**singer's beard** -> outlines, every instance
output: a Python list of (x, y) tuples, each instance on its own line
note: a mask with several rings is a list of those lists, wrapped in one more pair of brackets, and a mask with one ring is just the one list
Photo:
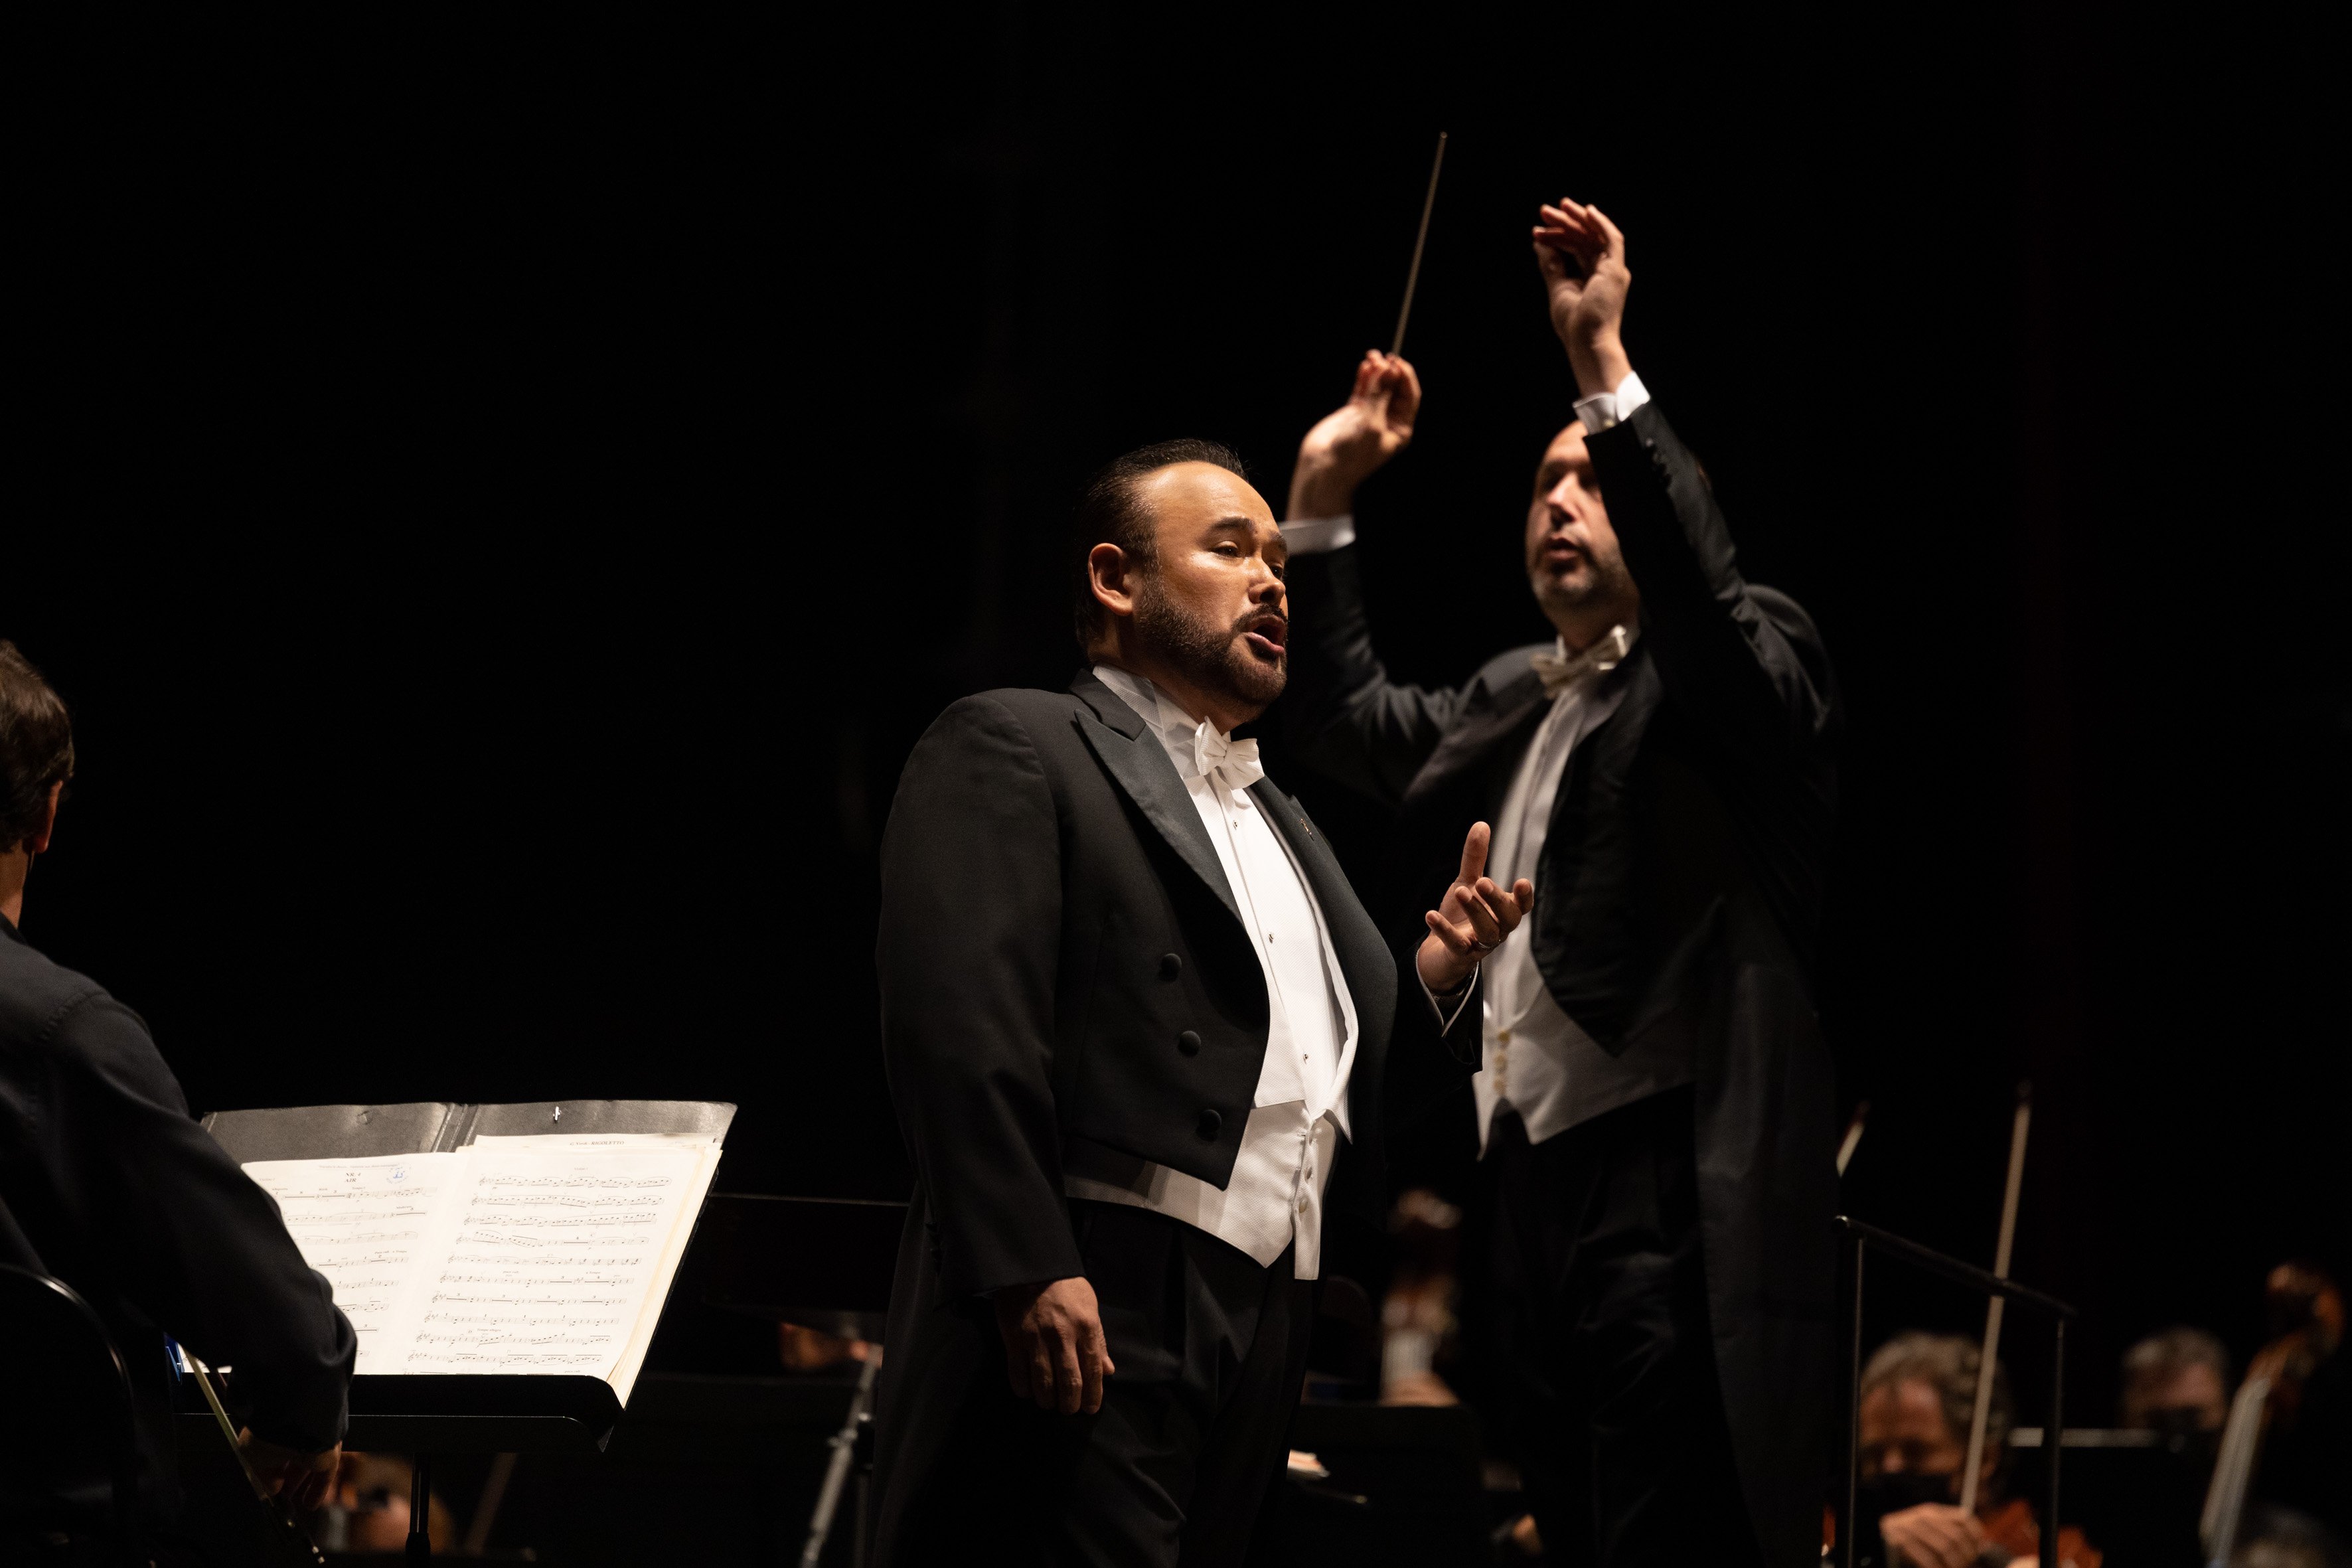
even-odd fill
[(1230, 700), (1254, 718), (1279, 697), (1286, 682), (1286, 652), (1270, 664), (1251, 652), (1244, 639), (1245, 627), (1262, 621), (1266, 611), (1254, 608), (1231, 625), (1220, 626), (1192, 617), (1161, 592), (1156, 573), (1145, 572), (1138, 582), (1134, 625), (1141, 640), (1198, 687)]

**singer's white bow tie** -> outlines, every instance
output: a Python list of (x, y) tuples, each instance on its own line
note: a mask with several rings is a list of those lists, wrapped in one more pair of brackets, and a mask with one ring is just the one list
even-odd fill
[(1613, 627), (1577, 655), (1563, 657), (1556, 653), (1538, 653), (1534, 655), (1530, 665), (1541, 681), (1547, 698), (1555, 698), (1565, 689), (1590, 674), (1612, 670), (1628, 656), (1634, 636), (1622, 625)]
[(1194, 775), (1207, 779), (1214, 788), (1236, 792), (1244, 791), (1265, 775), (1255, 739), (1235, 741), (1217, 732), (1208, 721), (1201, 721), (1191, 737)]

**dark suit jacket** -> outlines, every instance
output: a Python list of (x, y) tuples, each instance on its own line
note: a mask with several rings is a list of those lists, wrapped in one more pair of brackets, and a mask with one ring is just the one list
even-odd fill
[[(1793, 600), (1740, 577), (1727, 529), (1694, 461), (1654, 402), (1589, 442), (1597, 479), (1643, 605), (1642, 637), (1612, 679), (1626, 683), (1617, 710), (1572, 752), (1534, 879), (1533, 954), (1553, 996), (1605, 1052), (1670, 1047), (1693, 1063), (1704, 1248), (1722, 1389), (1751, 1510), (1770, 1561), (1810, 1561), (1818, 1554), (1818, 1460), (1832, 1399), (1833, 1081), (1811, 1005), (1810, 968), (1834, 807), (1835, 686), (1817, 632)], [(1527, 647), (1498, 655), (1459, 689), (1428, 690), (1392, 684), (1374, 655), (1351, 548), (1292, 561), (1292, 688), (1276, 713), (1303, 761), (1399, 809), (1399, 899), (1409, 908), (1450, 876), (1466, 822), (1494, 816), (1547, 706)]]
[[(959, 1297), (1077, 1272), (1061, 1189), (1066, 1152), (1085, 1144), (1164, 1164), (1222, 1187), (1229, 1179), (1261, 1070), (1269, 1022), (1264, 975), (1206, 831), (1162, 744), (1139, 715), (1088, 672), (1065, 692), (996, 690), (958, 701), (924, 735), (906, 764), (885, 837), (878, 954), (886, 1066), (936, 1241), (941, 1289)], [(1305, 870), (1356, 1008), (1360, 1034), (1349, 1093), (1353, 1161), (1376, 1161), (1401, 962), (1366, 914), (1326, 842), (1294, 799), (1265, 779), (1251, 793)], [(1410, 1030), (1436, 1034), (1425, 1006), (1406, 1012)]]
[(340, 1442), (356, 1341), (324, 1278), (306, 1267), (273, 1202), (190, 1117), (183, 1093), (138, 1016), (88, 978), (50, 963), (0, 918), (0, 1260), (70, 1283), (106, 1321), (130, 1371), (141, 1407), (145, 1491), (151, 1505), (168, 1505), (173, 1492), (167, 1373), (160, 1330), (210, 1363), (232, 1365), (253, 1403), (250, 1420), (257, 1436), (308, 1452)]
[[(1084, 1272), (1062, 1186), (1066, 1159), (1094, 1150), (1159, 1163), (1223, 1187), (1229, 1181), (1259, 1079), (1270, 1023), (1265, 977), (1205, 828), (1160, 739), (1136, 712), (1088, 671), (1066, 691), (997, 689), (953, 704), (918, 743), (903, 772), (885, 838), (878, 958), (886, 1069), (919, 1180), (896, 1280), (877, 1428), (877, 1511), (886, 1522), (921, 1496), (965, 1388), (1004, 1398), (1003, 1358), (982, 1292)], [(1352, 1146), (1337, 1163), (1377, 1165), (1400, 966), (1305, 812), (1269, 780), (1251, 792), (1306, 873), (1357, 1011), (1359, 1036), (1348, 1094)], [(1402, 1010), (1399, 1048), (1442, 1071), (1453, 1070), (1425, 1005)], [(1378, 1201), (1379, 1182), (1355, 1185)]]

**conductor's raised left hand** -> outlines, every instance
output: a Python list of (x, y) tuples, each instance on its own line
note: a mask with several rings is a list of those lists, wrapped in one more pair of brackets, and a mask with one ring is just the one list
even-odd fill
[(1622, 341), (1622, 326), (1631, 279), (1624, 234), (1599, 208), (1565, 198), (1541, 206), (1532, 236), (1534, 250), (1548, 291), (1549, 313), (1556, 331), (1567, 351), (1581, 394), (1612, 393), (1631, 369)]
[(1419, 975), (1433, 993), (1453, 992), (1466, 983), (1480, 962), (1502, 944), (1532, 908), (1535, 891), (1531, 881), (1522, 877), (1507, 891), (1484, 874), (1491, 834), (1487, 823), (1475, 823), (1466, 837), (1459, 870), (1437, 909), (1427, 911), (1423, 917), (1430, 934), (1423, 940), (1416, 960)]

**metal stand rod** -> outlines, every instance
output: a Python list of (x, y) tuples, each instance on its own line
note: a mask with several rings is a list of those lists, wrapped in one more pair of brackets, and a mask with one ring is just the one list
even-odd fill
[(412, 1563), (428, 1562), (432, 1554), (429, 1532), (430, 1505), (429, 1455), (420, 1453), (413, 1456), (411, 1506), (411, 1525), (405, 1546), (405, 1561)]
[(830, 1440), (832, 1453), (827, 1471), (811, 1521), (808, 1537), (799, 1561), (802, 1568), (816, 1568), (827, 1541), (855, 1455), (856, 1445), (878, 1373), (881, 1359), (878, 1349), (868, 1352), (841, 1430)]
[(2040, 1562), (2043, 1568), (2058, 1568), (2058, 1552), (2061, 1461), (2064, 1447), (2063, 1384), (2064, 1373), (2065, 1320), (2062, 1316), (2055, 1321), (2050, 1413), (2046, 1430), (2047, 1461), (2045, 1523), (2040, 1543)]
[(1848, 1484), (1843, 1529), (1845, 1568), (1855, 1568), (1858, 1503), (1860, 1380), (1862, 1367), (1864, 1265), (1868, 1244), (1857, 1236), (1853, 1247), (1853, 1297), (1850, 1352), (1850, 1393)]
[(2002, 1299), (2050, 1313), (2054, 1324), (2053, 1382), (2049, 1423), (2042, 1438), (2050, 1457), (2045, 1495), (2046, 1524), (2042, 1532), (2039, 1561), (2047, 1568), (2057, 1568), (2061, 1458), (2064, 1445), (2063, 1390), (2065, 1322), (2078, 1313), (2071, 1304), (1936, 1252), (1874, 1226), (1841, 1215), (1834, 1222), (1838, 1229), (1855, 1242), (1854, 1290), (1850, 1360), (1849, 1458), (1844, 1563), (1853, 1568), (1858, 1474), (1860, 1463), (1860, 1384), (1864, 1266), (1868, 1250), (1874, 1246), (1904, 1262)]

